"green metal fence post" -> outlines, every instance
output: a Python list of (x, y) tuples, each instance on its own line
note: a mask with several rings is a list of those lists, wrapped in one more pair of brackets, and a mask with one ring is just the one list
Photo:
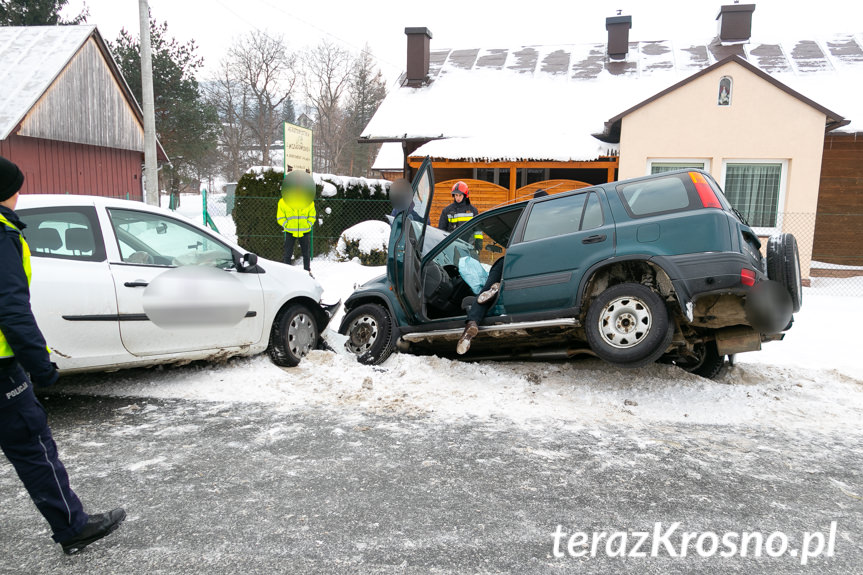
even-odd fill
[(205, 226), (209, 225), (212, 229), (218, 233), (220, 233), (216, 225), (210, 216), (208, 211), (207, 192), (205, 187), (201, 192), (203, 204), (203, 210), (202, 214), (203, 218), (203, 223)]

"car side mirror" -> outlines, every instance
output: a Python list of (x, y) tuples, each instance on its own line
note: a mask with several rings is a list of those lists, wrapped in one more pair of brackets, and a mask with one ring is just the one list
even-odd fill
[(167, 233), (168, 229), (167, 225), (165, 222), (161, 222), (157, 224), (156, 229), (157, 234), (162, 235)]
[(248, 272), (257, 266), (258, 260), (258, 256), (253, 253), (247, 253), (239, 257), (235, 257), (236, 268), (240, 272)]

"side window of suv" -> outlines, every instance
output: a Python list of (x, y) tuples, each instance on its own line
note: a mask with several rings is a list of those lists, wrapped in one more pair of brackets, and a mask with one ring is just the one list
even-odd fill
[(524, 233), (522, 241), (530, 241), (568, 234), (583, 230), (593, 229), (603, 225), (603, 215), (599, 200), (595, 192), (583, 193), (546, 200), (535, 204), (531, 209)]
[(604, 221), (601, 206), (597, 194), (593, 192), (589, 194), (582, 218), (580, 229), (581, 231), (593, 229), (603, 226)]
[(618, 191), (627, 209), (633, 217), (638, 217), (666, 213), (688, 209), (691, 207), (692, 197), (682, 178), (677, 175), (663, 178), (645, 180), (619, 186)]

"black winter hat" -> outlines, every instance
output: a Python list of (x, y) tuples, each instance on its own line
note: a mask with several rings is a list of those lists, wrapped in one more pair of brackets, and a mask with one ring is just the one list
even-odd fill
[(4, 201), (10, 198), (19, 191), (23, 184), (24, 176), (16, 164), (0, 156), (0, 202)]

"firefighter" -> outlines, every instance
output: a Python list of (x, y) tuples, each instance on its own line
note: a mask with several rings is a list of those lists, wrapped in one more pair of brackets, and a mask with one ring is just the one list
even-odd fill
[(292, 265), (294, 246), (298, 241), (302, 253), (304, 269), (311, 275), (310, 264), (310, 233), (317, 217), (314, 202), (316, 191), (315, 182), (311, 175), (303, 171), (295, 170), (285, 175), (282, 185), (282, 198), (278, 201), (277, 214), (277, 221), (285, 233), (284, 252), (283, 260), (286, 264)]
[[(477, 208), (472, 205), (469, 198), (470, 192), (468, 185), (462, 181), (458, 181), (453, 186), (451, 192), (453, 202), (444, 208), (441, 213), (439, 220), (438, 228), (447, 232), (452, 232), (479, 214)], [(481, 250), (483, 236), (481, 232), (477, 232), (474, 236), (474, 241), (477, 251)]]
[(43, 406), (34, 395), (33, 386), (51, 386), (60, 377), (57, 368), (51, 361), (45, 340), (37, 325), (31, 309), (29, 287), (31, 274), (30, 251), (23, 233), (24, 225), (14, 212), (24, 177), (16, 165), (0, 156), (0, 447), (13, 466), (35, 504), (51, 527), (54, 541), (60, 543), (65, 554), (73, 554), (116, 530), (127, 515), (121, 507), (104, 514), (88, 515), (70, 485), (66, 470), (59, 458)]

